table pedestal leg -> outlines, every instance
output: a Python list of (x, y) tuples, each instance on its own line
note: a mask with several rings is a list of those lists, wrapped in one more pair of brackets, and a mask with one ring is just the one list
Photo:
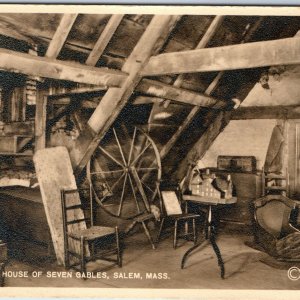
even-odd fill
[[(224, 262), (223, 262), (219, 248), (216, 243), (215, 238), (216, 231), (215, 229), (215, 225), (213, 224), (212, 215), (212, 208), (210, 204), (209, 206), (205, 227), (205, 238), (209, 240), (217, 257), (218, 261), (218, 264), (220, 268), (221, 274), (220, 274), (222, 279), (224, 279), (225, 273)], [(201, 241), (187, 250), (182, 259), (181, 264), (181, 269), (183, 269), (189, 254), (202, 245), (203, 241)]]

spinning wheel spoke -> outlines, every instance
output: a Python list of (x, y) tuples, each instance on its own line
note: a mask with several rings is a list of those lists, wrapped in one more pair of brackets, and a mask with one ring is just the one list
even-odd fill
[(125, 175), (125, 171), (119, 178), (111, 187), (107, 184), (107, 185), (109, 189), (110, 193), (109, 192), (105, 194), (102, 197), (104, 198), (100, 200), (101, 204), (109, 195), (110, 194), (112, 194), (114, 189), (121, 180)]
[(124, 166), (120, 161), (115, 158), (109, 153), (101, 146), (99, 144), (99, 149), (113, 161), (117, 164), (121, 166), (121, 167), (125, 167)]
[(135, 126), (133, 136), (130, 149), (128, 160), (128, 165), (130, 165), (131, 158), (134, 144), (136, 135), (136, 128)]
[(118, 211), (118, 216), (122, 215), (121, 214), (122, 209), (123, 205), (124, 198), (124, 194), (126, 186), (127, 176), (128, 178), (128, 173), (126, 173), (123, 184), (121, 197)]
[(102, 174), (105, 175), (103, 174), (111, 175), (109, 174), (114, 174), (122, 172), (124, 172), (124, 169), (120, 169), (120, 170), (104, 171), (95, 171), (90, 173), (91, 175), (95, 175), (100, 174), (100, 175)]
[(138, 189), (143, 201), (145, 206), (148, 212), (149, 210), (150, 212), (150, 206), (146, 195), (144, 190), (140, 179), (138, 173), (137, 173), (135, 168), (134, 168), (130, 171), (132, 171), (133, 179), (134, 179)]
[(135, 164), (144, 153), (149, 147), (151, 144), (152, 143), (148, 143), (138, 155), (131, 164), (131, 166), (135, 165)]
[(115, 129), (113, 127), (113, 131), (117, 144), (120, 151), (121, 157), (122, 155), (122, 159), (123, 161), (125, 166), (127, 165), (124, 155), (122, 148), (116, 133)]
[(137, 169), (137, 171), (155, 171), (158, 169), (153, 167), (146, 168), (148, 167), (140, 167), (135, 169)]
[(141, 182), (147, 189), (153, 193), (155, 193), (155, 191), (154, 191), (147, 185), (142, 181)]
[(140, 211), (140, 207), (135, 193), (135, 189), (133, 185), (132, 179), (130, 173), (128, 173), (129, 180), (132, 191), (133, 196), (135, 201), (138, 212), (140, 213), (141, 209)]

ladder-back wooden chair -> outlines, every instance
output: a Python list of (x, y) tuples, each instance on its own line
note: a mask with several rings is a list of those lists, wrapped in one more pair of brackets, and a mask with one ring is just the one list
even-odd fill
[[(62, 190), (61, 193), (62, 213), (63, 217), (64, 247), (65, 266), (67, 269), (72, 268), (79, 271), (84, 274), (86, 274), (86, 265), (88, 261), (103, 260), (112, 262), (120, 267), (122, 266), (122, 261), (120, 243), (120, 239), (118, 227), (94, 226), (93, 209), (93, 200), (90, 192), (90, 200), (89, 211), (90, 217), (78, 218), (74, 218), (75, 214), (74, 211), (77, 210), (84, 209), (82, 204), (71, 205), (67, 202), (72, 203), (71, 198), (74, 195), (79, 193), (79, 189), (72, 189), (70, 190)], [(116, 245), (111, 249), (104, 251), (106, 252), (99, 251), (101, 252), (95, 250), (95, 246), (96, 242), (100, 249), (102, 245), (106, 247), (108, 243), (113, 243)], [(80, 253), (76, 253), (74, 250), (70, 249), (70, 239), (79, 243), (80, 243)], [(87, 228), (71, 230), (72, 225), (84, 222), (87, 224)]]
[[(161, 209), (163, 217), (162, 217), (158, 235), (157, 238), (157, 242), (159, 242), (164, 224), (166, 218), (173, 219), (174, 221), (174, 229), (173, 244), (173, 248), (176, 249), (177, 245), (178, 238), (187, 238), (192, 236), (194, 244), (196, 244), (197, 238), (196, 223), (196, 219), (200, 217), (200, 214), (188, 213), (184, 213), (182, 209), (180, 200), (179, 199), (178, 190), (160, 190), (159, 193), (161, 205)], [(184, 223), (184, 233), (179, 235), (178, 231), (179, 227), (179, 223)], [(189, 223), (192, 223), (192, 232), (188, 232), (188, 227)]]

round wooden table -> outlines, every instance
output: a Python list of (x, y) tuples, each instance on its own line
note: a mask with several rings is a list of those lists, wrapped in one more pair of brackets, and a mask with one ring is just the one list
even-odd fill
[(195, 245), (188, 249), (183, 256), (181, 263), (181, 269), (183, 269), (189, 255), (189, 254), (202, 245), (204, 241), (209, 240), (210, 244), (211, 244), (216, 255), (218, 260), (218, 264), (220, 268), (220, 274), (222, 279), (224, 279), (225, 273), (225, 269), (223, 260), (221, 254), (220, 250), (216, 242), (216, 225), (213, 213), (212, 207), (218, 206), (231, 205), (237, 202), (237, 198), (233, 197), (228, 199), (223, 199), (208, 197), (197, 195), (183, 195), (183, 200), (186, 201), (186, 209), (187, 207), (187, 203), (190, 202), (201, 205), (207, 207), (207, 211), (205, 223), (205, 240), (203, 240), (202, 240)]

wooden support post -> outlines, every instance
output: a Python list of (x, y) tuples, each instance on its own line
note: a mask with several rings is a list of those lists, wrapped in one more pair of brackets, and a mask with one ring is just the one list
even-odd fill
[(21, 113), (21, 105), (23, 97), (23, 89), (20, 87), (15, 87), (12, 94), (11, 101), (11, 120), (12, 122), (16, 122), (21, 121), (21, 117), (20, 119)]
[(155, 15), (142, 36), (123, 66), (122, 71), (129, 74), (121, 88), (109, 88), (105, 95), (91, 117), (88, 122), (88, 128), (85, 129), (76, 141), (76, 146), (72, 152), (71, 150), (71, 157), (75, 166), (77, 167), (76, 172), (81, 172), (104, 135), (115, 120), (119, 113), (126, 103), (137, 85), (141, 79), (140, 73), (150, 57), (160, 49), (179, 18), (178, 16), (165, 16)]
[(46, 146), (46, 131), (47, 111), (47, 96), (45, 95), (40, 91), (38, 91), (37, 94), (36, 112), (35, 115), (35, 152), (40, 149), (44, 149)]

